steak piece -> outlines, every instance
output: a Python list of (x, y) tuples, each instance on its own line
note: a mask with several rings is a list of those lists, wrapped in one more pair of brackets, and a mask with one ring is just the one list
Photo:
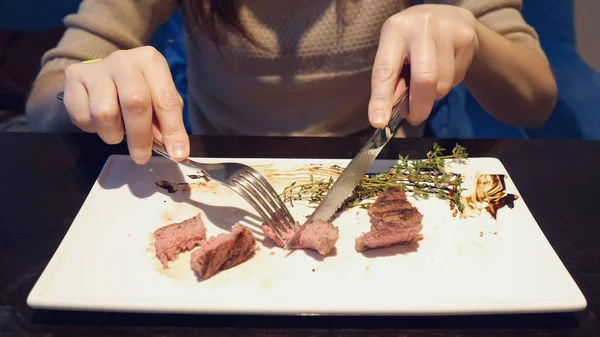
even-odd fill
[(374, 248), (385, 247), (391, 246), (397, 244), (408, 244), (417, 242), (422, 239), (422, 222), (423, 215), (407, 200), (406, 195), (400, 187), (389, 187), (383, 194), (378, 197), (368, 212), (371, 218), (371, 227), (369, 232), (363, 234), (355, 240), (355, 248), (359, 252)]
[(205, 279), (212, 277), (220, 271), (229, 269), (244, 262), (254, 255), (257, 248), (257, 243), (251, 231), (246, 227), (236, 223), (232, 228), (231, 233), (224, 233), (211, 237), (199, 248), (194, 251), (191, 256), (191, 269), (198, 275)]
[[(303, 231), (294, 248), (295, 249), (310, 249), (318, 251), (322, 255), (327, 255), (334, 247), (339, 237), (339, 229), (331, 223), (321, 220), (317, 220), (308, 224)], [(286, 242), (282, 242), (276, 235), (272, 228), (266, 224), (262, 224), (261, 228), (264, 234), (269, 238), (275, 242), (278, 246), (283, 247), (294, 235), (301, 226), (297, 221), (294, 230), (282, 234), (283, 238)]]
[(154, 232), (154, 245), (156, 254), (164, 269), (168, 269), (168, 262), (175, 260), (181, 252), (188, 251), (201, 244), (206, 240), (206, 230), (201, 217), (201, 213), (180, 223), (174, 223), (160, 228)]

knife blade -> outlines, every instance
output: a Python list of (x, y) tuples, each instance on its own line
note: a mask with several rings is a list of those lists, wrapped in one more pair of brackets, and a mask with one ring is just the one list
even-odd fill
[(337, 179), (323, 200), (312, 214), (288, 242), (283, 249), (289, 250), (293, 248), (302, 232), (310, 222), (317, 220), (329, 221), (342, 204), (351, 194), (381, 151), (394, 135), (404, 120), (400, 114), (401, 108), (408, 112), (408, 96), (409, 88), (405, 92), (400, 98), (398, 103), (394, 106), (390, 120), (387, 126), (376, 130), (372, 137), (367, 141), (360, 151), (352, 160)]

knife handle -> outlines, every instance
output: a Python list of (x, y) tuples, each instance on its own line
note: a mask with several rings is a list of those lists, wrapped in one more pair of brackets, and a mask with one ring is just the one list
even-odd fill
[[(404, 81), (406, 86), (406, 90), (398, 99), (394, 104), (392, 109), (392, 113), (389, 121), (387, 127), (381, 129), (385, 134), (387, 139), (383, 141), (383, 145), (393, 137), (396, 133), (400, 125), (404, 119), (401, 115), (402, 110), (406, 112), (405, 115), (409, 115), (409, 97), (411, 74), (410, 69), (410, 65), (406, 64), (401, 71), (399, 78), (399, 81)], [(392, 135), (388, 135), (389, 132)]]
[(404, 120), (400, 111), (405, 111), (407, 116), (409, 112), (409, 86), (406, 90), (399, 98), (398, 103), (394, 105), (390, 119), (386, 127), (376, 130), (374, 135), (364, 146), (364, 148), (368, 148), (379, 152), (396, 133)]

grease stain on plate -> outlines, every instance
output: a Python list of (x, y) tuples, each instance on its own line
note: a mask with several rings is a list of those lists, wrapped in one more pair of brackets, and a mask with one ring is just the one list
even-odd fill
[(260, 282), (260, 287), (264, 289), (272, 289), (275, 282), (276, 281), (274, 277), (267, 277), (269, 278), (262, 279)]

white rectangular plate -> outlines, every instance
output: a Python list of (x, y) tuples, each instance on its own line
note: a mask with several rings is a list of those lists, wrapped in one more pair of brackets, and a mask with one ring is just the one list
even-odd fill
[[(453, 217), (447, 202), (434, 198), (427, 200), (408, 199), (424, 214), (423, 240), (415, 247), (399, 246), (359, 253), (354, 248), (355, 238), (370, 227), (366, 210), (356, 208), (346, 210), (334, 223), (340, 231), (336, 255), (318, 259), (315, 254), (297, 251), (290, 255), (264, 238), (259, 228), (261, 221), (241, 197), (214, 182), (205, 183), (187, 176), (196, 172), (156, 156), (146, 166), (138, 166), (126, 156), (111, 156), (64, 239), (29, 295), (27, 302), (32, 308), (179, 313), (311, 314), (412, 315), (480, 314), (576, 311), (586, 308), (586, 300), (535, 221), (522, 198), (517, 199), (513, 208), (501, 208), (495, 221), (486, 211), (474, 218), (462, 219)], [(189, 268), (189, 253), (181, 255), (168, 270), (162, 270), (155, 256), (151, 242), (152, 233), (159, 227), (194, 216), (202, 212), (209, 237), (228, 230), (238, 221), (255, 231), (260, 248), (255, 257), (242, 264), (200, 283)], [(196, 158), (201, 162), (237, 161), (253, 166), (270, 180), (279, 192), (292, 181), (306, 178), (320, 167), (345, 166), (349, 160), (299, 159), (235, 159)], [(466, 164), (450, 165), (452, 171), (465, 173), (468, 179), (477, 173), (508, 174), (499, 160), (491, 158), (469, 158)], [(191, 190), (169, 193), (155, 184), (159, 180), (194, 183)], [(313, 209), (297, 201), (290, 210), (301, 223)], [(382, 171), (393, 165), (395, 161), (377, 160), (369, 172)], [(506, 176), (507, 192), (520, 195), (509, 176)], [(328, 178), (327, 174), (317, 173), (315, 178)]]

